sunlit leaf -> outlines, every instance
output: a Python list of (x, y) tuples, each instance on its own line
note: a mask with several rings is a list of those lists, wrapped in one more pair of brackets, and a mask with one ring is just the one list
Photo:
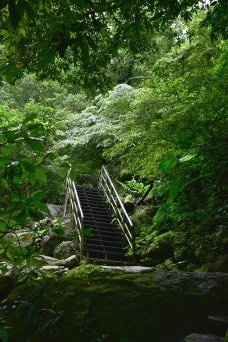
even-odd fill
[(178, 160), (181, 162), (184, 162), (189, 161), (194, 158), (195, 158), (196, 154), (191, 155), (193, 154), (189, 154), (185, 156)]

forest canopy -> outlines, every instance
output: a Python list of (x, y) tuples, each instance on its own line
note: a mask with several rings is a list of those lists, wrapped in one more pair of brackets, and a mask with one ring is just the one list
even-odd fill
[(177, 19), (189, 21), (199, 8), (203, 8), (206, 14), (202, 24), (210, 27), (210, 34), (212, 39), (221, 34), (226, 37), (227, 2), (223, 0), (213, 1), (183, 0), (185, 1), (156, 0), (124, 1), (120, 0), (110, 1), (104, 0), (88, 1), (80, 0), (56, 1), (42, 0), (37, 1), (19, 0), (1, 0), (0, 5), (0, 33), (1, 55), (0, 73), (9, 81), (14, 82), (17, 78), (22, 76), (24, 70), (28, 72), (35, 72), (42, 77), (49, 77), (62, 79), (65, 71), (70, 71), (68, 80), (88, 86), (102, 87), (110, 83), (110, 77), (106, 70), (112, 58), (118, 57), (121, 48), (125, 48), (132, 54), (150, 49), (151, 45), (150, 37), (152, 32), (163, 31)]

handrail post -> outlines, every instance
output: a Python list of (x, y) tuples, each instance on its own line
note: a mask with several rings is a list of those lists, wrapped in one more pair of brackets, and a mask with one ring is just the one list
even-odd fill
[(64, 206), (63, 216), (61, 217), (65, 218), (67, 210), (68, 203), (69, 199), (69, 192), (67, 187), (66, 192), (66, 196)]
[(101, 189), (102, 181), (103, 171), (102, 167), (99, 175), (98, 184), (98, 189)]
[(132, 251), (133, 257), (134, 259), (135, 253), (134, 228), (131, 220), (128, 215), (112, 181), (107, 171), (104, 166), (102, 166), (98, 184), (100, 190), (102, 190), (106, 198), (109, 203), (109, 205), (115, 216), (116, 217), (121, 229), (122, 229), (125, 237)]
[(84, 237), (82, 232), (84, 228), (84, 215), (81, 206), (79, 198), (74, 181), (71, 180), (70, 176), (71, 168), (70, 168), (67, 173), (66, 182), (66, 197), (64, 206), (64, 210), (63, 217), (65, 217), (67, 212), (68, 204), (69, 202), (71, 210), (73, 222), (75, 229), (78, 234), (80, 253), (81, 258), (85, 257), (84, 256)]
[(69, 169), (67, 173), (65, 182), (66, 194), (64, 206), (63, 216), (62, 217), (64, 218), (66, 216), (68, 203), (69, 199), (69, 193), (68, 184), (70, 172), (71, 169)]

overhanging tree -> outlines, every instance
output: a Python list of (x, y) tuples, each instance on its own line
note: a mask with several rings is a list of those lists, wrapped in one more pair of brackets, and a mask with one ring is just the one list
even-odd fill
[(225, 0), (211, 1), (207, 6), (204, 1), (192, 0), (179, 1), (175, 0), (159, 0), (155, 1), (147, 0), (134, 1), (112, 0), (81, 1), (69, 0), (64, 2), (57, 0), (40, 0), (35, 2), (26, 0), (2, 0), (0, 4), (0, 41), (4, 47), (1, 56), (0, 72), (9, 80), (13, 81), (22, 74), (22, 70), (35, 71), (44, 77), (48, 75), (54, 77), (61, 75), (62, 71), (74, 67), (74, 72), (77, 77), (77, 83), (80, 78), (87, 84), (95, 83), (97, 87), (107, 81), (106, 67), (112, 57), (117, 55), (120, 47), (126, 47), (133, 52), (140, 51), (148, 46), (148, 32), (170, 26), (179, 16), (187, 21), (198, 8), (204, 7), (207, 12), (205, 23), (211, 25), (213, 34), (220, 33), (227, 34), (224, 30), (226, 17), (226, 4)]

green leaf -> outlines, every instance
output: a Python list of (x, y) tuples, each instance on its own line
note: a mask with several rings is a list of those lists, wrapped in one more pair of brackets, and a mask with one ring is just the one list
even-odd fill
[(172, 156), (172, 157), (166, 159), (159, 164), (158, 169), (160, 171), (165, 171), (169, 170), (174, 167), (177, 163), (177, 161), (176, 157)]
[(10, 259), (14, 256), (12, 255), (10, 250), (7, 250), (6, 253), (6, 257)]
[(20, 211), (24, 208), (24, 204), (19, 200), (18, 201), (16, 200), (12, 200), (9, 204), (5, 210), (5, 213), (15, 212), (19, 212)]
[(29, 137), (31, 138), (26, 137), (25, 139), (29, 146), (35, 151), (40, 152), (44, 152), (45, 150), (43, 143), (43, 138), (38, 138), (32, 137), (34, 138)]
[[(10, 245), (8, 250), (10, 253), (14, 258), (17, 257), (22, 257), (23, 255), (22, 249), (23, 247), (18, 246), (15, 244), (14, 245)], [(12, 242), (14, 243), (16, 242)]]
[(45, 132), (45, 128), (43, 124), (39, 122), (35, 123), (32, 123), (28, 125), (26, 125), (26, 130), (29, 130), (33, 132), (34, 133), (38, 134), (42, 132), (43, 133)]
[(35, 170), (36, 177), (38, 181), (42, 184), (46, 184), (47, 182), (47, 180), (44, 168), (40, 167), (37, 167)]
[(5, 253), (6, 250), (5, 249), (3, 245), (0, 245), (0, 255), (4, 253)]
[(33, 114), (29, 116), (24, 119), (22, 123), (23, 125), (29, 122), (35, 120), (33, 119), (37, 118), (37, 114)]
[(50, 212), (50, 211), (46, 204), (40, 202), (36, 202), (35, 204), (34, 202), (33, 208), (35, 208), (41, 210), (41, 211), (49, 214)]
[(24, 207), (19, 214), (18, 213), (17, 220), (20, 225), (22, 225), (26, 222), (27, 218), (27, 215), (26, 210)]
[(194, 158), (195, 158), (196, 154), (190, 154), (188, 155), (187, 155), (183, 157), (180, 159), (179, 160), (180, 162), (184, 162), (189, 161)]
[(59, 228), (55, 228), (54, 227), (53, 232), (60, 237), (63, 237), (65, 233), (65, 228), (63, 227), (57, 227)]
[(3, 167), (9, 165), (11, 163), (11, 159), (9, 157), (5, 156), (0, 156), (0, 167)]
[(94, 228), (84, 228), (81, 232), (83, 236), (88, 237), (92, 237), (95, 235), (92, 233), (93, 229)]
[(20, 159), (20, 162), (21, 164), (26, 170), (27, 171), (30, 173), (31, 171), (31, 173), (35, 172), (35, 169), (33, 164), (33, 160), (28, 157), (24, 157)]
[(38, 221), (42, 219), (43, 219), (43, 215), (35, 209), (30, 207), (29, 207), (27, 208), (26, 209), (27, 213), (30, 217), (36, 221)]
[(171, 181), (169, 188), (169, 199), (173, 199), (172, 200), (176, 198), (179, 193), (181, 192), (182, 188), (182, 182), (180, 180), (176, 180), (172, 182)]
[(8, 144), (2, 147), (2, 153), (5, 155), (11, 156), (9, 155), (13, 154), (17, 152), (17, 147), (15, 145), (11, 144)]
[(4, 221), (0, 221), (0, 233), (4, 233), (6, 230), (7, 226), (5, 222)]
[(27, 200), (27, 204), (28, 203), (40, 202), (43, 199), (45, 195), (43, 191), (39, 190), (38, 190), (34, 192), (33, 192)]

